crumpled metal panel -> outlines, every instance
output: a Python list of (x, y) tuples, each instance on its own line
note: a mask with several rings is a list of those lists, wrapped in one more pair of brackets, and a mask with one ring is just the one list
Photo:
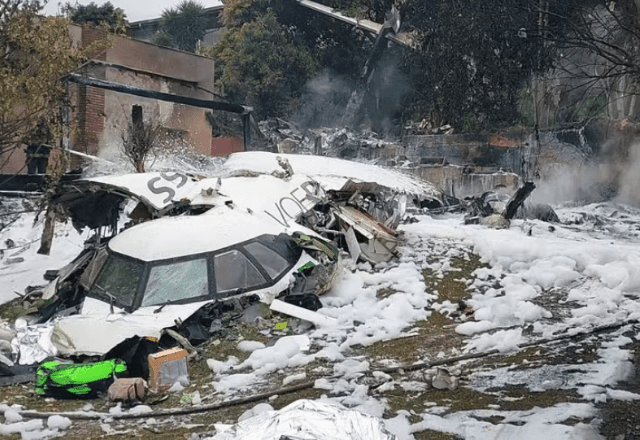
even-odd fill
[(354, 227), (368, 239), (382, 239), (388, 241), (397, 241), (395, 232), (374, 219), (370, 216), (351, 206), (337, 206), (336, 215)]
[(243, 421), (235, 425), (228, 430), (207, 439), (212, 440), (280, 440), (284, 438), (290, 440), (396, 440), (396, 436), (388, 432), (384, 427), (382, 420), (338, 405), (319, 401), (299, 400), (278, 411), (269, 411)]
[(18, 363), (21, 365), (29, 365), (41, 362), (47, 358), (59, 354), (56, 348), (51, 341), (51, 337), (54, 327), (54, 322), (36, 325), (29, 325), (22, 319), (16, 320), (16, 336), (12, 342), (13, 349), (18, 356)]

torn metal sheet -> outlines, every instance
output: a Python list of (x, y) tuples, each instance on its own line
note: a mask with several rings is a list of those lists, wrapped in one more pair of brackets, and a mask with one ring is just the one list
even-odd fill
[(135, 224), (167, 215), (179, 215), (185, 212), (201, 213), (212, 208), (231, 204), (245, 210), (267, 214), (269, 218), (287, 227), (323, 199), (325, 193), (318, 183), (304, 175), (300, 174), (283, 179), (269, 175), (258, 175), (250, 177), (216, 178), (198, 178), (176, 173), (140, 173), (87, 179), (66, 187), (55, 200), (59, 210), (70, 216), (79, 230), (86, 226), (92, 229), (108, 225), (115, 231), (118, 218), (126, 200), (133, 200), (139, 202), (128, 214)]
[(54, 323), (48, 323), (36, 325), (30, 325), (23, 319), (19, 318), (15, 324), (16, 332), (16, 336), (12, 342), (12, 345), (19, 358), (19, 365), (29, 365), (41, 362), (47, 358), (58, 355), (57, 348), (53, 345), (51, 337), (53, 333), (54, 327)]
[(362, 256), (371, 263), (377, 263), (387, 261), (397, 255), (395, 250), (399, 241), (396, 233), (366, 214), (351, 206), (336, 206), (335, 215), (358, 232), (364, 239), (358, 240)]
[(299, 440), (331, 440), (340, 439), (363, 440), (396, 440), (396, 436), (387, 431), (382, 420), (366, 414), (326, 401), (298, 400), (278, 411), (268, 411), (242, 421), (228, 429), (210, 438), (212, 440), (251, 440), (255, 439), (270, 440), (280, 440), (284, 439)]
[(345, 235), (345, 240), (346, 240), (349, 252), (353, 261), (357, 261), (360, 256), (362, 252), (354, 231), (354, 228), (350, 226), (346, 226)]
[(67, 278), (82, 266), (86, 264), (93, 256), (94, 254), (93, 250), (86, 250), (75, 259), (60, 270), (57, 277), (45, 288), (43, 295), (43, 299), (51, 299), (55, 294), (57, 285), (67, 280)]
[[(191, 201), (204, 190), (216, 186), (216, 179), (202, 179), (197, 177), (179, 173), (136, 173), (132, 174), (103, 176), (80, 180), (64, 187), (60, 194), (54, 198), (54, 202), (68, 211), (74, 220), (78, 221), (93, 229), (105, 221), (98, 217), (101, 211), (114, 207), (118, 209), (123, 200), (130, 199), (140, 201), (148, 209), (149, 213), (156, 215), (163, 213), (186, 201)], [(206, 195), (201, 197), (200, 202), (206, 206), (214, 206), (214, 200), (207, 200)], [(95, 209), (88, 209), (86, 204), (95, 205)]]

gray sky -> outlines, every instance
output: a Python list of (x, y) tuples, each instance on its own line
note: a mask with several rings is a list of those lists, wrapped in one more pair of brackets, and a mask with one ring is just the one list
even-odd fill
[[(181, 0), (93, 0), (97, 5), (101, 5), (109, 1), (116, 7), (121, 8), (125, 11), (126, 17), (129, 22), (157, 18), (162, 14), (163, 10), (176, 6)], [(75, 4), (77, 0), (49, 0), (44, 9), (45, 15), (55, 15), (58, 11), (60, 6), (68, 2)], [(221, 4), (220, 0), (198, 0), (204, 7), (211, 7)], [(92, 0), (78, 0), (77, 3), (84, 5), (90, 4)]]

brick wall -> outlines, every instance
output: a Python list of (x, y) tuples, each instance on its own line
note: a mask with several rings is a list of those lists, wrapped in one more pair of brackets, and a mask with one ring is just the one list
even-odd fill
[(80, 86), (79, 99), (79, 139), (81, 148), (86, 154), (97, 155), (99, 151), (99, 144), (100, 136), (104, 130), (104, 119), (105, 91), (94, 87)]
[[(100, 137), (104, 130), (105, 108), (105, 90), (96, 88), (84, 86), (79, 86), (78, 95), (78, 143), (75, 149), (91, 155), (97, 155), (99, 151), (99, 147)], [(82, 25), (82, 43), (84, 46), (107, 37), (107, 33), (102, 29), (90, 24)], [(99, 51), (94, 55), (94, 59), (106, 60), (106, 51)], [(94, 75), (104, 77), (104, 73), (94, 72)]]

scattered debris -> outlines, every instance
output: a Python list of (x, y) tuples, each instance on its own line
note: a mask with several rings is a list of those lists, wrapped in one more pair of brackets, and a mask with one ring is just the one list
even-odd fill
[[(133, 377), (148, 379), (150, 390), (179, 388), (179, 377), (162, 378), (156, 367), (141, 365), (141, 354), (164, 357), (161, 350), (180, 343), (180, 353), (198, 356), (197, 346), (235, 323), (236, 317), (253, 322), (272, 310), (320, 327), (335, 325), (333, 319), (316, 312), (322, 305), (317, 296), (329, 290), (341, 274), (341, 252), (348, 251), (354, 261), (385, 262), (397, 256), (396, 248), (401, 238), (395, 228), (399, 225), (408, 203), (443, 203), (442, 194), (427, 183), (412, 176), (374, 166), (328, 158), (260, 153), (244, 153), (231, 156), (218, 177), (208, 178), (177, 173), (153, 173), (83, 179), (61, 188), (48, 208), (49, 217), (70, 218), (77, 229), (90, 228), (96, 232), (79, 255), (64, 268), (45, 273), (51, 284), (21, 299), (31, 301), (27, 316), (18, 321), (11, 362), (33, 366), (53, 356), (71, 357), (88, 356), (103, 361), (125, 359)], [(304, 327), (295, 320), (290, 326), (295, 332)], [(229, 313), (238, 314), (232, 321), (224, 316)]]
[(188, 355), (187, 351), (176, 347), (174, 348), (149, 355), (149, 387), (153, 392), (164, 391), (168, 390), (177, 382), (188, 384), (188, 366), (187, 359)]
[(132, 378), (121, 378), (115, 379), (114, 383), (108, 388), (108, 399), (111, 401), (123, 401), (127, 402), (132, 401), (144, 401), (146, 396), (147, 384), (142, 378), (136, 377)]
[(444, 390), (444, 389), (451, 390), (456, 389), (459, 383), (459, 379), (456, 377), (451, 375), (446, 369), (438, 368), (436, 375), (432, 377), (431, 383), (434, 388)]
[(465, 224), (475, 224), (479, 223), (486, 226), (498, 229), (508, 228), (510, 224), (510, 220), (514, 218), (529, 219), (533, 218), (548, 222), (559, 222), (559, 218), (553, 209), (549, 205), (541, 204), (531, 204), (525, 203), (527, 199), (535, 188), (534, 182), (527, 182), (510, 197), (505, 193), (493, 191), (486, 192), (479, 196), (466, 199), (465, 208), (467, 212), (465, 219)]

